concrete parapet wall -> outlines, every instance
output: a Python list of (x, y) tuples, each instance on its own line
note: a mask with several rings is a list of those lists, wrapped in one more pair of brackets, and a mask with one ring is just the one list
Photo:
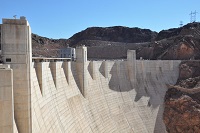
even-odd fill
[[(77, 62), (54, 62), (56, 75), (52, 73), (51, 63), (47, 62), (43, 62), (42, 84), (46, 85), (42, 87), (46, 95), (42, 95), (40, 87), (40, 79), (37, 78), (38, 72), (36, 68), (32, 67), (32, 83), (33, 85), (31, 93), (32, 117), (32, 132), (66, 132), (134, 132), (139, 133), (152, 132), (165, 132), (165, 126), (162, 121), (163, 105), (165, 93), (167, 89), (165, 84), (169, 83), (171, 84), (175, 83), (178, 76), (178, 66), (181, 61), (159, 61), (137, 60), (136, 59), (135, 64), (132, 69), (127, 61), (106, 61), (106, 63), (101, 61), (87, 61), (85, 64), (86, 69), (85, 74), (87, 78), (87, 87), (84, 88), (84, 96), (81, 91), (80, 87), (80, 71), (77, 66)], [(133, 87), (130, 78), (130, 73), (131, 69), (135, 70), (135, 83)], [(57, 85), (55, 85), (54, 77), (57, 81)], [(107, 76), (105, 76), (105, 72), (107, 72)]]

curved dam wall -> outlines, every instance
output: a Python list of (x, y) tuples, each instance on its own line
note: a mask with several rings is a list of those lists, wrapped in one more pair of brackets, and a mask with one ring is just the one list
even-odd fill
[(86, 61), (87, 71), (86, 70), (87, 81), (87, 88), (84, 89), (84, 96), (80, 90), (79, 72), (77, 68), (76, 62), (67, 62), (68, 67), (64, 67), (66, 62), (56, 62), (57, 86), (55, 84), (55, 79), (52, 74), (54, 70), (51, 69), (51, 63), (47, 62), (42, 62), (43, 70), (43, 74), (42, 78), (43, 82), (43, 87), (42, 92), (37, 77), (37, 71), (34, 67), (37, 63), (33, 64), (32, 71), (32, 83), (33, 87), (31, 89), (32, 123), (32, 132), (36, 133), (55, 132), (125, 132), (148, 133), (158, 132), (156, 133), (166, 132), (162, 117), (163, 113), (163, 104), (165, 93), (167, 89), (165, 84), (174, 84), (178, 77), (178, 66), (181, 61), (159, 61), (137, 60), (135, 65), (136, 67), (136, 80), (135, 84), (131, 84), (129, 77), (129, 73), (127, 65), (127, 61), (108, 61), (104, 62), (100, 61)]
[(0, 133), (64, 133), (68, 132), (72, 133), (76, 132), (79, 133), (98, 132), (151, 133), (161, 133), (166, 132), (165, 126), (163, 122), (164, 96), (167, 89), (165, 84), (174, 84), (178, 77), (178, 67), (181, 61), (165, 60), (167, 61), (155, 60), (136, 60), (135, 55), (135, 51), (128, 50), (127, 55), (127, 60), (103, 61), (87, 61), (87, 47), (80, 47), (76, 48), (76, 61), (55, 61), (61, 59), (33, 58), (32, 59), (31, 32), (30, 25), (24, 16), (19, 19), (3, 19), (3, 23), (1, 26), (1, 35), (2, 55), (4, 64), (0, 66)]

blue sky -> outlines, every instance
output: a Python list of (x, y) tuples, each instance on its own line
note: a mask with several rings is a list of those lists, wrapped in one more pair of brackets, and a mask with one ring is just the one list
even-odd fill
[(182, 20), (184, 25), (190, 22), (190, 12), (196, 10), (198, 13), (196, 19), (198, 21), (200, 21), (200, 0), (1, 0), (0, 19), (5, 18), (13, 18), (13, 15), (17, 15), (17, 19), (21, 16), (26, 16), (26, 17), (30, 24), (32, 29), (32, 32), (42, 36), (58, 39), (59, 38), (69, 38), (74, 34), (83, 30), (89, 27), (98, 26), (100, 27), (117, 26), (136, 27), (150, 29), (159, 32), (160, 30), (178, 27)]

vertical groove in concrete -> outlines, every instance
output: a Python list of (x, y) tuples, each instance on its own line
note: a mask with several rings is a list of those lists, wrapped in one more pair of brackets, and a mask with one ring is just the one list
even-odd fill
[(71, 62), (63, 62), (63, 67), (66, 79), (67, 79), (68, 84), (70, 84), (70, 78), (71, 74), (70, 76), (71, 66)]
[(56, 88), (58, 87), (58, 83), (56, 82), (58, 82), (57, 77), (57, 72), (58, 68), (57, 67), (57, 63), (55, 62), (50, 62), (50, 66), (49, 66), (51, 71), (54, 83)]
[(105, 79), (106, 78), (108, 78), (108, 68), (107, 61), (103, 61), (102, 66), (103, 64), (103, 70)]
[(95, 69), (96, 71), (96, 67), (95, 63), (96, 65), (95, 61), (90, 61), (88, 68), (88, 70), (93, 80), (96, 80), (96, 76)]
[(35, 67), (36, 73), (40, 88), (42, 96), (43, 95), (45, 94), (44, 89), (45, 84), (44, 77), (45, 76), (44, 71), (44, 67), (43, 62), (37, 62), (36, 64), (35, 62)]

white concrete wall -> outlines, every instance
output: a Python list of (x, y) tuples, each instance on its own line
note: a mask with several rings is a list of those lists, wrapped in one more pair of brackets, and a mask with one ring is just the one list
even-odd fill
[(88, 83), (87, 79), (88, 81), (87, 74), (87, 68), (86, 63), (87, 65), (86, 61), (87, 63), (87, 47), (83, 46), (79, 46), (81, 47), (77, 47), (76, 50), (76, 61), (75, 65), (76, 63), (76, 68), (78, 76), (78, 82), (77, 82), (79, 86), (79, 88), (83, 96), (84, 96), (85, 91), (85, 87), (86, 89), (88, 84), (87, 81)]
[[(14, 115), (16, 123), (17, 128), (20, 133), (30, 133), (32, 129), (31, 128), (31, 103), (30, 95), (31, 85), (31, 71), (32, 55), (31, 30), (28, 21), (24, 19), (3, 19), (3, 23), (1, 26), (1, 36), (2, 52), (3, 60), (4, 64), (10, 64), (10, 65), (13, 70), (13, 83), (14, 105)], [(7, 59), (11, 59), (8, 62)]]
[(76, 49), (77, 53), (77, 58), (76, 62), (44, 62), (32, 63), (31, 34), (31, 30), (27, 20), (23, 19), (3, 19), (3, 23), (1, 26), (1, 39), (3, 60), (5, 64), (10, 64), (13, 71), (13, 78), (11, 69), (5, 70), (0, 70), (0, 132), (6, 133), (11, 132), (18, 133), (45, 133), (86, 132), (115, 132), (154, 133), (161, 133), (166, 132), (162, 119), (164, 98), (166, 90), (166, 84), (174, 84), (178, 77), (178, 66), (181, 61), (163, 61), (135, 60), (135, 51), (128, 51), (128, 56), (127, 61), (87, 61), (87, 51), (86, 47), (81, 47)]
[[(93, 61), (91, 66), (89, 60), (86, 64), (88, 71), (86, 72), (87, 76), (87, 86), (84, 91), (84, 98), (80, 90), (79, 79), (79, 73), (76, 66), (76, 62), (68, 63), (72, 67), (67, 67), (61, 62), (56, 62), (57, 80), (57, 86), (55, 86), (51, 66), (49, 62), (43, 62), (43, 82), (45, 85), (43, 90), (46, 94), (42, 95), (37, 77), (36, 70), (33, 66), (32, 71), (32, 82), (33, 86), (31, 90), (32, 122), (32, 132), (34, 133), (43, 132), (41, 133), (50, 132), (86, 132), (84, 133), (93, 132), (131, 132), (142, 133), (149, 132), (151, 133), (156, 132), (158, 133), (165, 132), (165, 126), (162, 121), (163, 104), (166, 88), (165, 84), (169, 83), (171, 84), (175, 83), (178, 76), (178, 66), (181, 61), (146, 61), (136, 61), (136, 73), (136, 84), (132, 87), (129, 77), (129, 68), (126, 61), (106, 61), (106, 64), (100, 61)], [(104, 75), (107, 71), (107, 76)]]
[(13, 73), (12, 69), (11, 69), (6, 65), (4, 65), (0, 64), (0, 98), (0, 133), (13, 133), (14, 131), (14, 110), (13, 93)]
[[(45, 62), (31, 63), (31, 33), (29, 25), (26, 20), (9, 20), (5, 19), (1, 28), (2, 32), (2, 51), (3, 59), (5, 64), (10, 64), (13, 71), (13, 79), (11, 75), (11, 70), (6, 74), (7, 71), (0, 71), (0, 128), (0, 132), (29, 133), (45, 133), (86, 132), (110, 132), (159, 133), (167, 132), (166, 131), (162, 116), (164, 107), (163, 103), (166, 90), (166, 84), (174, 84), (178, 77), (178, 66), (181, 61), (164, 61), (158, 60), (154, 61), (146, 60), (135, 60), (135, 51), (128, 51), (128, 56), (127, 61), (87, 61), (87, 52), (86, 47), (80, 47), (76, 49), (77, 53), (77, 58), (76, 62)], [(7, 62), (5, 58), (10, 58), (12, 62)], [(12, 99), (14, 99), (14, 116), (13, 113), (13, 104)], [(12, 78), (13, 80), (13, 97), (12, 92)], [(11, 114), (9, 118), (8, 113)], [(2, 78), (3, 76), (6, 80)]]

